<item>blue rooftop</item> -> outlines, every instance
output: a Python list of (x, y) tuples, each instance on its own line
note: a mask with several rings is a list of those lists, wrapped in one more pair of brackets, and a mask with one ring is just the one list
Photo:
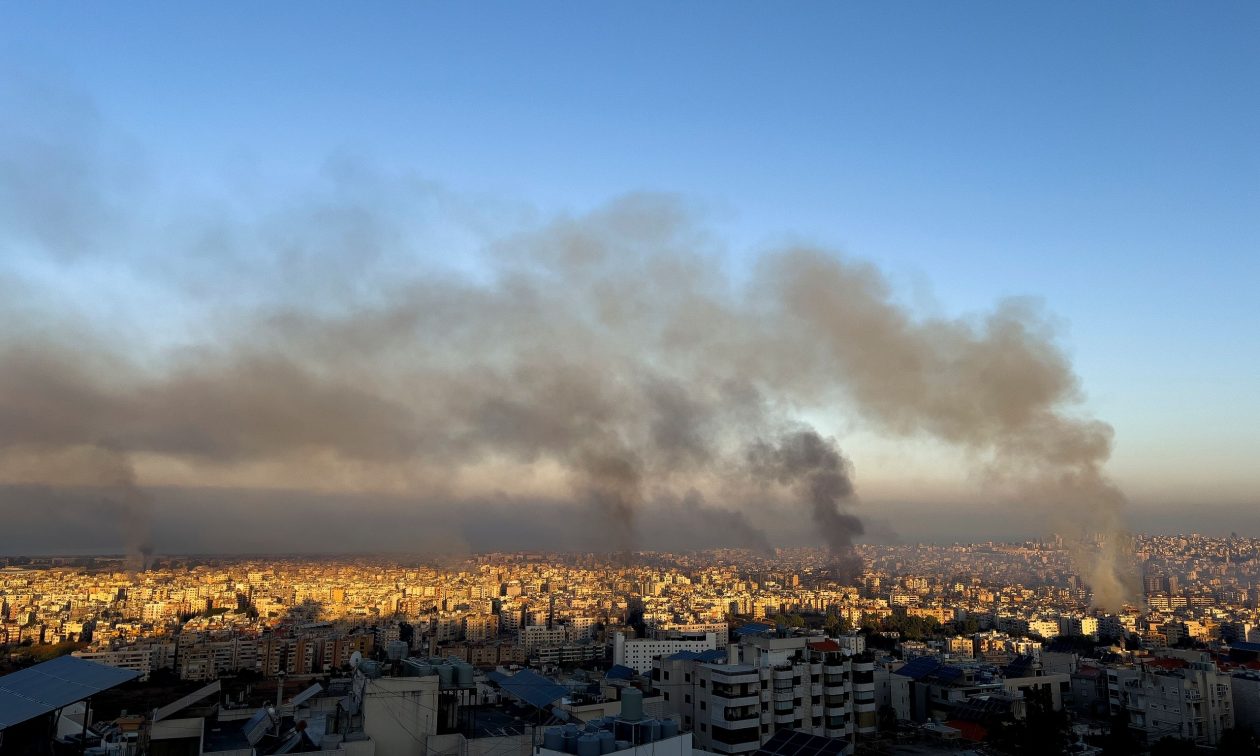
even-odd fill
[(139, 672), (109, 666), (71, 656), (63, 656), (58, 658), (0, 677), (0, 731), (8, 727), (52, 712), (140, 676)]
[(637, 674), (636, 670), (623, 665), (614, 665), (605, 674), (605, 679), (618, 680), (632, 680)]
[(933, 657), (919, 657), (908, 662), (900, 668), (894, 671), (894, 674), (905, 676), (919, 681), (938, 669), (941, 665), (939, 661)]
[(530, 670), (521, 670), (514, 675), (508, 676), (498, 672), (493, 672), (488, 675), (489, 679), (496, 683), (504, 690), (514, 697), (539, 709), (544, 709), (568, 694), (568, 689)]

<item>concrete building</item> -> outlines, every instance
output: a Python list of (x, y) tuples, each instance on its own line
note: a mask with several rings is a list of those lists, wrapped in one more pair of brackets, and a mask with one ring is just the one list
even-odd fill
[(653, 685), (661, 693), (667, 711), (681, 718), (684, 729), (692, 731), (697, 749), (724, 754), (746, 754), (757, 750), (777, 732), (788, 729), (846, 741), (851, 745), (856, 733), (874, 734), (877, 725), (874, 663), (852, 654), (837, 640), (799, 637), (780, 638), (744, 637), (738, 645), (729, 645), (725, 659), (714, 659), (712, 654), (680, 653), (656, 660), (653, 671)]
[(1144, 664), (1137, 676), (1129, 679), (1120, 687), (1120, 697), (1130, 716), (1130, 726), (1144, 735), (1148, 742), (1154, 742), (1165, 736), (1183, 738), (1207, 745), (1216, 745), (1223, 731), (1234, 726), (1234, 710), (1231, 678), (1218, 670), (1213, 662), (1205, 660), (1186, 663), (1179, 660), (1160, 658)]
[(154, 668), (153, 661), (154, 654), (152, 650), (146, 647), (131, 647), (112, 650), (86, 651), (75, 651), (72, 656), (113, 667), (135, 671), (140, 674), (139, 680), (146, 682)]
[(653, 669), (653, 659), (685, 651), (698, 652), (717, 649), (717, 635), (712, 632), (705, 633), (702, 640), (690, 637), (629, 639), (620, 631), (614, 636), (613, 653), (613, 662), (631, 668), (642, 674), (647, 674)]
[(1234, 726), (1239, 729), (1248, 729), (1260, 736), (1260, 672), (1254, 671), (1248, 671), (1233, 674), (1230, 679), (1234, 710)]

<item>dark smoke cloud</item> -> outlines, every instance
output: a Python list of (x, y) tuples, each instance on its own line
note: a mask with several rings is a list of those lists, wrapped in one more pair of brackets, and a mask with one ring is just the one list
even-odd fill
[[(1112, 605), (1128, 596), (1121, 531), (1122, 497), (1101, 472), (1112, 444), (1109, 426), (1071, 413), (1080, 396), (1078, 383), (1045, 318), (1026, 301), (1004, 302), (982, 319), (919, 319), (895, 302), (882, 275), (871, 266), (821, 249), (789, 248), (764, 254), (747, 281), (726, 271), (723, 251), (685, 203), (667, 196), (633, 194), (587, 214), (489, 234), (478, 220), (468, 234), (443, 235), (432, 229), (468, 214), (465, 205), (428, 184), (338, 163), (285, 206), (241, 208), (189, 197), (190, 217), (123, 217), (93, 159), (60, 174), (74, 187), (42, 206), (38, 224), (0, 231), (0, 245), (51, 266), (79, 265), (130, 280), (171, 309), (143, 311), (146, 323), (99, 317), (100, 310), (56, 298), (15, 266), (0, 284), (17, 293), (0, 306), (0, 484), (137, 488), (132, 469), (147, 483), (403, 493), (420, 502), (550, 499), (596, 516), (579, 518), (584, 540), (623, 552), (641, 542), (645, 502), (663, 492), (685, 511), (728, 520), (733, 540), (759, 550), (769, 548), (740, 511), (774, 506), (776, 518), (810, 517), (840, 564), (851, 570), (850, 545), (863, 529), (853, 513), (850, 469), (831, 441), (801, 425), (809, 414), (846, 412), (888, 435), (937, 438), (973, 452), (981, 469), (1029, 506), (1066, 514), (1089, 547), (1079, 555), (1101, 603)], [(25, 157), (0, 163), (0, 185), (9, 197), (40, 186), (40, 171)], [(75, 471), (29, 468), (31, 454), (58, 459), (81, 449), (109, 451), (80, 457)], [(452, 266), (435, 238), (476, 249)], [(98, 296), (123, 303), (133, 291), (103, 286)], [(73, 235), (51, 235), (60, 214), (73, 224)], [(770, 483), (796, 496), (764, 496)], [(3, 506), (21, 519), (17, 501), (4, 498)], [(695, 489), (722, 506), (681, 493)]]
[(776, 442), (758, 441), (748, 451), (750, 469), (759, 480), (775, 480), (782, 485), (791, 487), (807, 503), (813, 523), (831, 552), (833, 571), (837, 579), (848, 580), (856, 576), (862, 566), (853, 553), (854, 542), (864, 531), (860, 519), (844, 510), (852, 503), (854, 488), (849, 475), (849, 465), (831, 440), (825, 439), (810, 427), (783, 434)]

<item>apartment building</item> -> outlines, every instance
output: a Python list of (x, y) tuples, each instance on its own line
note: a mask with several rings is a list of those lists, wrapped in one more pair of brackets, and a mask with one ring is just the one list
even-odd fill
[(1216, 744), (1224, 730), (1231, 728), (1235, 725), (1233, 687), (1230, 676), (1219, 671), (1211, 660), (1185, 662), (1179, 659), (1158, 658), (1145, 663), (1133, 674), (1126, 675), (1127, 679), (1118, 688), (1118, 698), (1129, 714), (1131, 727), (1139, 732), (1151, 743), (1168, 736), (1191, 740), (1209, 746)]
[(874, 734), (876, 727), (876, 703), (873, 662), (851, 655), (855, 645), (819, 638), (775, 638), (743, 637), (739, 645), (729, 645), (725, 660), (714, 653), (681, 652), (655, 660), (652, 673), (653, 685), (661, 695), (667, 712), (681, 720), (684, 730), (692, 730), (697, 749), (724, 754), (745, 754), (754, 752), (779, 731), (789, 729), (852, 742), (859, 733)]

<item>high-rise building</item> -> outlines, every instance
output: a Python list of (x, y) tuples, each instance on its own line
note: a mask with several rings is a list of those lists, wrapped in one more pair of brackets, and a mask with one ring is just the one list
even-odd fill
[(853, 653), (861, 651), (861, 644), (841, 644), (835, 640), (803, 637), (779, 638), (752, 636), (728, 647), (725, 659), (712, 659), (712, 655), (683, 652), (655, 660), (653, 668), (653, 685), (663, 697), (666, 711), (681, 719), (684, 730), (692, 731), (697, 749), (726, 754), (746, 754), (757, 750), (778, 731), (789, 729), (846, 741), (851, 749), (855, 734), (873, 734), (876, 729), (876, 705), (873, 662)]

